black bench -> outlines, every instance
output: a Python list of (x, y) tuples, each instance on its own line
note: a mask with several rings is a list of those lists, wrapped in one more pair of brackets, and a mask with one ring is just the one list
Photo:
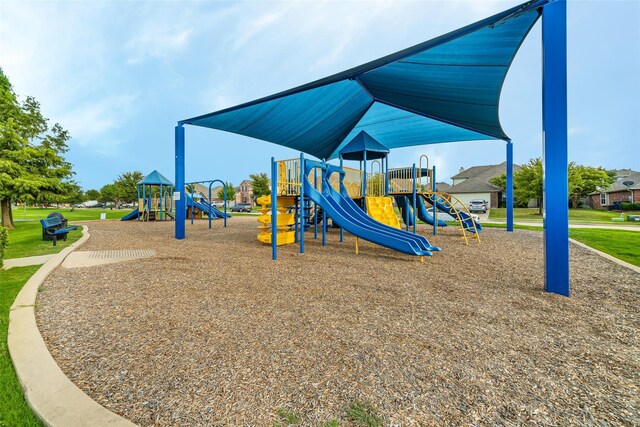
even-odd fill
[(79, 227), (73, 226), (63, 227), (63, 221), (58, 217), (49, 217), (51, 218), (41, 219), (40, 221), (43, 228), (43, 232), (45, 236), (50, 236), (53, 241), (53, 246), (56, 246), (57, 240), (60, 235), (65, 242), (67, 240), (67, 236), (69, 231), (75, 230)]

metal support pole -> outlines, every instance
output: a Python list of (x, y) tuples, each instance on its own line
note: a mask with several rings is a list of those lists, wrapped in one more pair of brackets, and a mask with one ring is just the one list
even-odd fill
[(300, 253), (304, 253), (304, 243), (305, 223), (304, 219), (305, 209), (304, 193), (305, 179), (305, 161), (304, 156), (301, 152), (300, 157), (300, 210), (299, 208), (300, 219), (299, 223), (300, 227), (299, 237), (300, 247)]
[[(326, 239), (327, 223), (327, 219), (326, 212), (323, 208), (322, 219), (323, 219), (322, 224), (322, 246), (326, 246)], [(321, 172), (326, 173), (326, 160), (324, 158), (322, 162), (324, 167), (325, 169)], [(313, 216), (317, 217), (317, 213)], [(315, 176), (315, 169), (314, 171), (314, 178)]]
[(400, 196), (404, 198), (405, 212), (405, 228), (408, 233), (409, 231), (409, 220), (410, 216), (409, 209), (409, 204), (408, 197), (404, 196)]
[(367, 171), (366, 173), (367, 167), (367, 159), (366, 150), (364, 151), (363, 160), (364, 164), (363, 175), (363, 189), (362, 194), (363, 198), (366, 198), (367, 184)]
[(412, 169), (413, 186), (412, 191), (412, 196), (413, 218), (413, 233), (415, 234), (418, 232), (416, 231), (417, 225), (417, 208), (416, 210), (417, 201), (416, 197), (417, 197), (416, 191), (417, 181), (416, 166), (414, 162)]
[(436, 207), (437, 199), (437, 193), (436, 195), (437, 190), (436, 171), (436, 166), (434, 165), (432, 169), (432, 174), (431, 178), (432, 182), (432, 193), (433, 201), (432, 205), (433, 217), (433, 235), (436, 236), (437, 234), (437, 226), (438, 222), (437, 217), (437, 205)]
[[(272, 210), (271, 214), (272, 236), (272, 259), (277, 261), (277, 192), (277, 187), (278, 165), (272, 156), (271, 161), (271, 206)], [(225, 187), (225, 201), (226, 199), (226, 185)], [(226, 207), (226, 200), (225, 205)], [(226, 214), (226, 208), (225, 211)]]
[[(342, 227), (340, 227), (340, 242), (344, 242), (344, 231)], [(341, 171), (345, 171), (343, 169), (343, 159), (342, 155), (339, 156), (340, 162), (340, 167)], [(343, 181), (342, 174), (340, 174), (339, 181), (339, 185), (341, 186)], [(324, 182), (323, 180), (323, 184), (324, 186)]]
[[(318, 235), (318, 208), (317, 204), (314, 203), (314, 239), (317, 239)], [(317, 169), (314, 169), (314, 187), (317, 191)], [(324, 220), (324, 209), (323, 211), (323, 222)]]
[(513, 144), (509, 140), (506, 145), (506, 206), (507, 214), (506, 212), (507, 222), (507, 231), (512, 232), (514, 228), (513, 193)]
[(546, 291), (566, 296), (570, 295), (569, 280), (568, 208), (567, 99), (567, 45), (566, 0), (557, 0), (544, 6), (542, 15), (543, 73), (543, 204), (545, 271), (545, 287)]
[(175, 129), (175, 180), (177, 191), (175, 192), (177, 197), (176, 204), (175, 239), (185, 239), (185, 233), (186, 208), (185, 191), (185, 131), (183, 126), (180, 122)]

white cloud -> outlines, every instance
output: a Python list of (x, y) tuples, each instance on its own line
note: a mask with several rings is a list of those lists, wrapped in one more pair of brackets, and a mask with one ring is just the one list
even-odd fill
[(114, 95), (98, 100), (93, 100), (85, 105), (81, 105), (68, 111), (63, 115), (52, 118), (56, 121), (60, 122), (70, 133), (72, 137), (72, 142), (86, 148), (90, 148), (101, 154), (117, 154), (116, 148), (119, 142), (107, 137), (109, 133), (122, 127), (129, 121), (138, 95), (126, 94), (128, 95)]
[(193, 31), (191, 28), (175, 29), (165, 27), (155, 22), (152, 26), (148, 26), (142, 30), (126, 43), (126, 48), (131, 53), (126, 63), (133, 64), (138, 63), (149, 57), (166, 58), (171, 56), (187, 47)]

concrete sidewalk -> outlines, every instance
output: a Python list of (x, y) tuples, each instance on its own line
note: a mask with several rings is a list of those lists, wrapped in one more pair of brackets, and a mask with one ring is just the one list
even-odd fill
[(3, 263), (3, 269), (9, 269), (13, 267), (19, 267), (35, 265), (41, 265), (45, 263), (57, 254), (51, 254), (45, 255), (28, 257), (9, 259), (5, 259)]
[[(640, 226), (636, 225), (631, 225), (625, 226), (617, 224), (595, 223), (597, 224), (573, 224), (569, 223), (569, 228), (581, 229), (599, 229), (620, 230), (633, 231), (640, 232)], [(543, 222), (514, 222), (515, 225), (530, 226), (543, 227)], [(506, 225), (506, 221), (499, 221), (487, 219), (483, 220), (481, 218), (481, 224), (487, 223), (494, 224), (501, 224)]]

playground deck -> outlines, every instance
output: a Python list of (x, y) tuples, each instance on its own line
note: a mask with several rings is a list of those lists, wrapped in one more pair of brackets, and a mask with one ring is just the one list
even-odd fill
[(359, 256), (354, 255), (354, 238), (347, 235), (345, 244), (338, 243), (338, 232), (330, 231), (326, 249), (308, 233), (304, 256), (295, 245), (280, 246), (278, 262), (270, 260), (270, 247), (256, 242), (257, 222), (254, 217), (234, 217), (225, 230), (218, 221), (210, 231), (205, 220), (187, 226), (187, 240), (173, 240), (173, 224), (109, 221), (88, 223), (92, 237), (80, 250), (153, 249), (156, 257), (101, 266), (58, 270), (46, 280), (38, 301), (38, 324), (53, 356), (70, 379), (102, 405), (141, 425), (273, 425), (278, 408), (300, 413), (303, 425), (319, 425), (335, 418), (346, 424), (345, 408), (352, 402), (368, 402), (383, 416), (386, 425), (473, 424), (582, 424), (599, 420), (614, 424), (635, 424), (640, 418), (640, 312), (640, 276), (579, 247), (571, 246), (571, 299), (543, 292), (542, 233), (520, 230), (510, 234), (498, 229), (485, 229), (481, 244), (465, 246), (457, 230), (445, 230), (429, 241), (446, 249), (425, 261), (361, 242)]

